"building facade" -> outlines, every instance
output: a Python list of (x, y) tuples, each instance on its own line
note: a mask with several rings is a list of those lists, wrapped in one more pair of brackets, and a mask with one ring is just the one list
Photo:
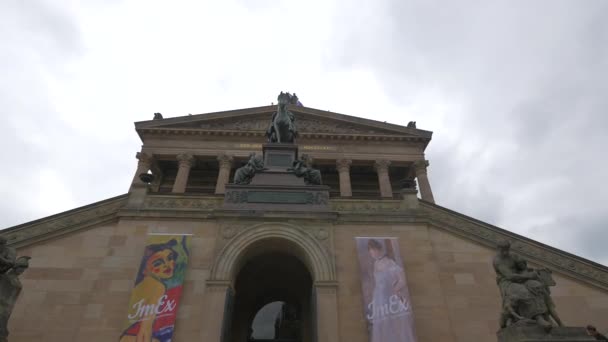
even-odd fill
[[(257, 207), (226, 205), (236, 170), (247, 163), (251, 153), (263, 154), (265, 134), (275, 107), (271, 106), (138, 122), (134, 125), (144, 145), (137, 154), (137, 169), (127, 194), (1, 231), (19, 255), (31, 255), (30, 268), (21, 276), (23, 290), (11, 317), (9, 341), (117, 341), (124, 332), (132, 292), (148, 236), (155, 234), (190, 234), (190, 252), (172, 341), (248, 341), (255, 329), (274, 328), (274, 336), (285, 335), (285, 341), (368, 342), (370, 332), (361, 280), (356, 238), (395, 238), (409, 291), (417, 341), (495, 341), (501, 303), (492, 262), (497, 241), (510, 240), (514, 252), (526, 258), (532, 265), (551, 269), (557, 284), (551, 293), (563, 321), (570, 326), (608, 325), (608, 268), (434, 204), (425, 151), (433, 133), (416, 128), (416, 123), (400, 126), (298, 106), (291, 107), (299, 133), (297, 144), (300, 155), (307, 154), (312, 166), (320, 171), (328, 197), (320, 199), (321, 209), (310, 210), (309, 203), (284, 206), (274, 203)], [(269, 324), (253, 322), (269, 303), (282, 303)], [(139, 175), (149, 172), (154, 176), (147, 185)]]

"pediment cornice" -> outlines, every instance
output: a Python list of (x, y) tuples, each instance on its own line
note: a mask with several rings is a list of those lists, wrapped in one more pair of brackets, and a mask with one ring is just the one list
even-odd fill
[(7, 239), (8, 244), (18, 248), (67, 234), (79, 230), (113, 221), (117, 218), (118, 210), (123, 207), (126, 202), (127, 196), (126, 194), (71, 210), (37, 220), (29, 222), (0, 231), (0, 234)]
[[(428, 144), (433, 133), (411, 127), (402, 126), (325, 111), (304, 107), (289, 107), (296, 117), (296, 123), (300, 136), (306, 138), (320, 138), (342, 140), (412, 141)], [(136, 129), (142, 138), (147, 135), (206, 135), (263, 137), (270, 121), (272, 113), (277, 109), (273, 106), (260, 107), (214, 113), (194, 115), (158, 120), (145, 121), (136, 123)]]
[(482, 244), (494, 249), (499, 241), (506, 240), (511, 242), (511, 249), (516, 253), (521, 255), (530, 261), (550, 268), (578, 280), (592, 284), (608, 291), (608, 267), (563, 251), (489, 224), (437, 205), (420, 200), (421, 206), (428, 216), (433, 225)]

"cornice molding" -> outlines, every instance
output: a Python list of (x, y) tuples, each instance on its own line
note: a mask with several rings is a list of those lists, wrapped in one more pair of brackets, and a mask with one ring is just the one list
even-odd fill
[(513, 251), (523, 256), (530, 261), (546, 266), (568, 276), (594, 285), (608, 291), (608, 267), (549, 246), (484, 222), (475, 219), (451, 210), (425, 201), (420, 201), (420, 207), (427, 213), (429, 221), (435, 226), (480, 243), (494, 249), (500, 240), (510, 240)]
[(118, 210), (126, 203), (127, 195), (125, 194), (71, 210), (58, 214), (16, 226), (0, 231), (0, 235), (4, 236), (7, 240), (9, 245), (17, 248), (22, 247), (53, 238), (78, 230), (101, 224), (110, 222), (116, 219)]
[[(330, 199), (331, 214), (314, 219), (319, 222), (326, 222), (330, 221), (334, 224), (346, 224), (371, 222), (392, 224), (401, 223), (425, 223), (494, 249), (499, 240), (509, 240), (514, 251), (532, 262), (548, 267), (565, 275), (608, 291), (608, 267), (596, 263), (538, 242), (440, 206), (420, 200), (418, 209), (410, 209), (400, 200)], [(232, 217), (222, 211), (223, 196), (163, 195), (148, 195), (142, 208), (133, 211), (123, 208), (129, 195), (125, 194), (55, 215), (2, 230), (0, 234), (6, 238), (11, 246), (19, 248), (77, 231), (114, 221), (119, 217), (166, 218), (172, 217), (190, 219), (215, 219)], [(256, 220), (261, 218), (259, 213), (251, 213), (251, 217), (243, 213), (238, 213), (237, 218)], [(263, 218), (274, 217), (278, 220), (285, 218), (279, 213), (270, 213)], [(310, 220), (310, 216), (306, 215), (302, 220)], [(299, 219), (294, 216), (292, 220)], [(317, 238), (325, 236), (321, 234)]]
[[(213, 136), (236, 137), (258, 137), (265, 138), (265, 132), (256, 130), (229, 130), (215, 129), (193, 128), (143, 128), (139, 130), (142, 136), (150, 135), (151, 136)], [(423, 137), (407, 136), (388, 134), (350, 134), (307, 132), (301, 132), (298, 136), (311, 139), (345, 140), (360, 141), (402, 141), (422, 143), (428, 143), (429, 139)]]

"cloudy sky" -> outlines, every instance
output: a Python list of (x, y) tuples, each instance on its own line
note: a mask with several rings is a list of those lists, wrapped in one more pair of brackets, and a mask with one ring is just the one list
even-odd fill
[(265, 105), (273, 101), (280, 90), (297, 92), (305, 106), (400, 124), (415, 120), (419, 128), (435, 131), (428, 152), (430, 178), (438, 204), (608, 265), (608, 189), (606, 177), (608, 136), (608, 4), (605, 0), (489, 1), (332, 0), (284, 1), (273, 0), (171, 1), (120, 1), (6, 0), (0, 2), (0, 125), (2, 172), (0, 187), (0, 227), (12, 226), (126, 192), (136, 166), (135, 153), (141, 147), (132, 122), (151, 119), (155, 111), (167, 117)]

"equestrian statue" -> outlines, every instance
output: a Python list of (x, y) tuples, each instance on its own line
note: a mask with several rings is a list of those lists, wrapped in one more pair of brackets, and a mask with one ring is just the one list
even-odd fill
[(278, 110), (273, 114), (271, 123), (266, 133), (269, 143), (282, 143), (293, 144), (298, 134), (295, 123), (295, 115), (287, 109), (287, 105), (291, 105), (302, 106), (295, 93), (292, 96), (289, 92), (285, 93), (281, 92), (278, 96)]

